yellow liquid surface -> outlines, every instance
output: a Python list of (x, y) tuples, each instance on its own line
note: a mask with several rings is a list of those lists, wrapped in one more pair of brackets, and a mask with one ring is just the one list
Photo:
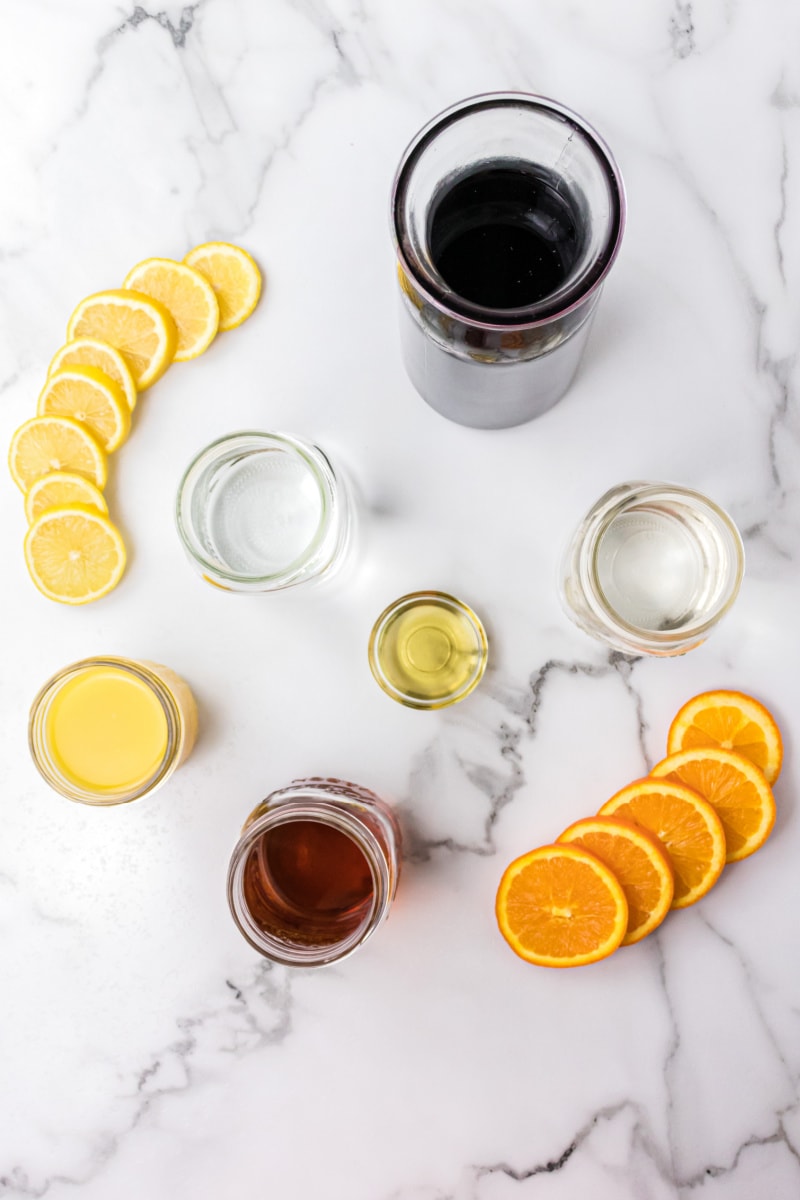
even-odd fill
[(479, 675), (486, 656), (486, 648), (466, 614), (434, 602), (420, 602), (389, 617), (374, 650), (381, 671), (390, 685), (410, 699), (429, 703), (459, 697)]
[(46, 738), (57, 767), (72, 782), (87, 790), (100, 793), (136, 789), (152, 777), (164, 758), (168, 741), (167, 719), (160, 701), (147, 684), (120, 668), (111, 666), (93, 666), (67, 680), (53, 699), (46, 720)]

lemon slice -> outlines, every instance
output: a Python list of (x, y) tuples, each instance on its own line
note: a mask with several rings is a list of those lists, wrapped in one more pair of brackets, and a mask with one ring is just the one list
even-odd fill
[(56, 471), (65, 471), (85, 476), (102, 489), (107, 479), (107, 462), (105, 452), (85, 426), (71, 418), (60, 416), (39, 416), (29, 420), (17, 429), (12, 438), (9, 453), (9, 467), (12, 478), (25, 493), (38, 478)]
[(48, 378), (38, 400), (37, 410), (38, 416), (55, 415), (71, 417), (87, 427), (108, 454), (117, 450), (129, 434), (131, 421), (130, 411), (121, 388), (100, 370), (90, 366), (70, 366), (56, 372)]
[(212, 286), (216, 295), (220, 311), (219, 330), (226, 331), (235, 328), (251, 315), (259, 300), (262, 288), (262, 278), (258, 266), (249, 253), (237, 246), (223, 242), (209, 242), (196, 247), (185, 256), (184, 263), (201, 273)]
[(135, 408), (137, 399), (137, 390), (129, 368), (119, 351), (109, 344), (94, 338), (78, 338), (63, 345), (55, 354), (48, 369), (48, 377), (64, 367), (78, 365), (91, 366), (97, 368), (116, 383), (122, 389), (128, 406), (131, 411)]
[(25, 537), (24, 548), (26, 563), (34, 584), (48, 598), (67, 604), (78, 605), (98, 599), (113, 589), (123, 574), (126, 561), (126, 551), (121, 535), (107, 517), (84, 505), (71, 505), (45, 511), (31, 525)]
[(165, 258), (151, 258), (143, 261), (133, 268), (124, 280), (124, 287), (149, 295), (162, 304), (171, 314), (177, 328), (178, 340), (174, 358), (177, 363), (195, 358), (206, 350), (216, 335), (219, 324), (219, 308), (213, 288), (201, 274), (184, 264)]
[(87, 337), (105, 342), (119, 351), (130, 370), (136, 387), (140, 391), (145, 390), (159, 379), (173, 359), (177, 342), (177, 333), (174, 322), (169, 312), (158, 300), (132, 290), (116, 289), (91, 295), (80, 302), (69, 319), (67, 330), (68, 340)]
[(85, 477), (72, 473), (59, 471), (42, 476), (33, 483), (25, 498), (25, 513), (29, 524), (48, 509), (78, 504), (94, 507), (100, 514), (107, 515), (108, 509), (102, 493), (97, 486)]

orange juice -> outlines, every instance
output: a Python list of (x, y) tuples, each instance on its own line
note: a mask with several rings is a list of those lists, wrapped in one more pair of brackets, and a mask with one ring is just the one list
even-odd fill
[(50, 785), (69, 798), (92, 804), (115, 804), (140, 797), (159, 787), (190, 752), (196, 732), (196, 709), (188, 686), (168, 668), (146, 662), (106, 658), (85, 660), (69, 667), (50, 680), (37, 698), (31, 710), (30, 743), (35, 763)]

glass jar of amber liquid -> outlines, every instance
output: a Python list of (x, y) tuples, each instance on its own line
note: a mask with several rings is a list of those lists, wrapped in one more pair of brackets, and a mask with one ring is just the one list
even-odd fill
[(129, 802), (149, 794), (164, 784), (189, 755), (195, 741), (197, 726), (196, 704), (188, 685), (171, 669), (156, 663), (112, 657), (99, 657), (74, 662), (55, 675), (44, 685), (32, 704), (29, 721), (29, 747), (36, 767), (49, 785), (66, 798), (89, 805), (108, 806)]
[(228, 875), (228, 901), (235, 922), (251, 946), (267, 958), (284, 965), (314, 967), (342, 960), (363, 944), (387, 916), (397, 886), (401, 847), (400, 828), (390, 808), (371, 791), (337, 779), (311, 778), (293, 783), (267, 796), (248, 817), (231, 858)]

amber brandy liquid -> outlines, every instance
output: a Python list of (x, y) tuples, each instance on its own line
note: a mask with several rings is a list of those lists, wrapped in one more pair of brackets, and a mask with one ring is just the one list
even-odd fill
[(361, 926), (371, 910), (374, 888), (372, 873), (367, 859), (355, 841), (337, 828), (321, 821), (299, 819), (279, 824), (262, 834), (251, 850), (246, 863), (243, 882), (245, 902), (254, 921), (267, 933), (280, 939), (307, 946), (331, 946), (347, 938)]

